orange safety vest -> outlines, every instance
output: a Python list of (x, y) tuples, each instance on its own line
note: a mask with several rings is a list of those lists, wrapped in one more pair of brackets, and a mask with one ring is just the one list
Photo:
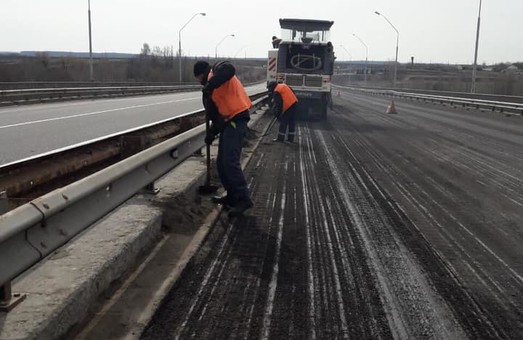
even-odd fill
[(282, 111), (283, 113), (287, 111), (292, 105), (298, 102), (298, 100), (294, 93), (287, 84), (279, 84), (275, 87), (274, 91), (279, 93), (282, 97), (283, 105)]
[[(214, 90), (211, 97), (220, 114), (225, 121), (228, 121), (238, 114), (247, 110), (252, 106), (252, 103), (244, 88), (239, 80), (235, 75), (232, 78)], [(210, 80), (213, 76), (213, 72), (209, 71), (208, 80)]]

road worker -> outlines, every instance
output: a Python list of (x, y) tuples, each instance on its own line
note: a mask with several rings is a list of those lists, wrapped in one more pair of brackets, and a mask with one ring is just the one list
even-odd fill
[(275, 47), (275, 49), (279, 47), (280, 42), (283, 40), (276, 37), (277, 36), (272, 36), (272, 45), (274, 49)]
[(219, 134), (218, 154), (216, 161), (220, 180), (227, 193), (226, 195), (213, 197), (213, 201), (231, 208), (229, 212), (230, 217), (240, 215), (253, 206), (245, 178), (241, 167), (240, 160), (244, 140), (247, 130), (247, 124), (250, 118), (249, 111), (252, 103), (243, 86), (235, 74), (235, 67), (227, 61), (219, 62), (211, 67), (206, 61), (197, 61), (194, 65), (194, 75), (204, 86), (202, 90), (203, 103), (209, 118), (212, 123), (205, 138), (205, 143), (210, 145)]
[(272, 80), (267, 86), (269, 93), (272, 97), (274, 103), (273, 108), (273, 114), (280, 120), (280, 124), (277, 138), (272, 141), (284, 143), (286, 134), (287, 136), (287, 141), (294, 142), (295, 134), (295, 120), (297, 112), (297, 106), (298, 100), (292, 89), (287, 85), (283, 83), (278, 83)]

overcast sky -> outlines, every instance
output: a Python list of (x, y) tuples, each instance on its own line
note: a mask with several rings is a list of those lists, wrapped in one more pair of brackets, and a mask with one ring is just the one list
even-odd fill
[[(378, 11), (385, 15), (400, 32), (399, 49), (399, 62), (409, 62), (412, 55), (417, 62), (473, 63), (476, 28), (480, 0), (320, 0), (263, 0), (91, 0), (93, 52), (114, 52), (139, 53), (144, 42), (153, 46), (178, 48), (178, 31), (195, 13), (206, 12), (206, 17), (198, 16), (182, 30), (182, 49), (186, 55), (213, 56), (217, 44), (228, 34), (236, 34), (222, 41), (218, 50), (219, 56), (238, 57), (266, 57), (272, 35), (280, 35), (279, 18), (301, 18), (334, 20), (331, 39), (339, 60), (356, 60), (365, 59), (365, 46), (353, 36), (353, 32), (367, 44), (369, 60), (394, 60), (396, 40), (396, 33), (384, 18), (373, 13)], [(0, 51), (88, 51), (87, 0), (0, 0)], [(483, 0), (478, 63), (490, 63), (523, 61), (523, 0)]]

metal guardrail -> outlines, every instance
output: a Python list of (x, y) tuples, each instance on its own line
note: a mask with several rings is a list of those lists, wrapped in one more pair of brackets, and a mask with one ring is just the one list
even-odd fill
[(419, 94), (434, 95), (448, 97), (455, 97), (472, 99), (485, 100), (500, 102), (504, 102), (519, 103), (523, 104), (523, 96), (505, 95), (496, 94), (476, 93), (461, 92), (445, 91), (431, 90), (413, 89), (403, 88), (400, 92), (405, 92)]
[[(0, 106), (46, 102), (61, 101), (79, 99), (106, 98), (114, 97), (183, 92), (199, 90), (202, 86), (198, 84), (179, 84), (175, 85), (167, 83), (118, 83), (114, 82), (104, 83), (67, 82), (59, 83), (40, 83), (34, 82), (12, 83), (0, 82)], [(244, 85), (249, 86), (261, 83), (259, 82), (245, 83)], [(16, 86), (27, 86), (24, 88), (16, 88)], [(13, 87), (15, 88), (8, 88), (8, 84)], [(48, 87), (41, 87), (46, 84)]]
[(8, 210), (13, 209), (56, 188), (60, 187), (79, 179), (141, 151), (203, 123), (205, 119), (204, 110), (197, 110), (189, 113), (94, 139), (6, 164), (0, 166), (0, 191), (6, 191)]
[[(8, 201), (9, 209), (13, 209), (56, 188), (61, 187), (78, 179), (117, 162), (149, 147), (183, 132), (203, 123), (205, 118), (203, 109), (153, 123), (144, 125), (49, 152), (6, 164), (0, 165), (0, 191), (6, 191), (7, 199), (0, 198), (0, 202)], [(266, 91), (249, 96), (254, 101), (266, 95)]]
[(111, 86), (59, 88), (46, 88), (28, 89), (6, 90), (0, 90), (0, 106), (19, 104), (25, 104), (39, 102), (45, 102), (62, 100), (83, 99), (106, 97), (128, 96), (150, 94), (172, 93), (173, 92), (194, 91), (200, 89), (201, 85), (180, 85), (176, 86), (134, 86), (112, 87)]
[[(143, 151), (87, 177), (49, 193), (0, 216), (0, 290), (5, 295), (10, 293), (12, 280), (71, 239), (106, 214), (171, 170), (204, 146), (205, 125), (203, 124)], [(266, 95), (253, 102), (253, 111), (268, 99)]]
[[(462, 92), (454, 91), (434, 90), (414, 88), (408, 88), (398, 87), (395, 89), (385, 86), (370, 86), (354, 85), (352, 86), (345, 82), (343, 86), (357, 88), (375, 90), (394, 90), (409, 93), (435, 95), (447, 97), (454, 97), (486, 100), (502, 102), (523, 103), (523, 96), (513, 95), (494, 94), (486, 93), (478, 93)], [(337, 83), (338, 79), (333, 79), (333, 83)], [(338, 86), (342, 86), (341, 82)]]
[(0, 82), (0, 90), (32, 89), (45, 88), (77, 88), (81, 87), (85, 88), (94, 87), (120, 87), (143, 86), (175, 86), (194, 85), (198, 85), (197, 81), (190, 83), (168, 82), (162, 82), (120, 81), (62, 81), (22, 81), (18, 82)]
[(423, 94), (393, 90), (373, 89), (352, 87), (333, 85), (334, 88), (340, 88), (370, 94), (417, 100), (432, 102), (436, 102), (441, 104), (458, 105), (464, 107), (473, 107), (477, 109), (487, 109), (493, 111), (523, 115), (523, 103), (519, 103), (489, 100), (473, 98), (468, 98), (449, 96)]

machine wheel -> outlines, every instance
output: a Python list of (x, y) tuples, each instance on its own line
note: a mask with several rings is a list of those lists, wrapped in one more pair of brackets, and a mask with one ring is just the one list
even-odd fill
[(327, 118), (328, 104), (328, 100), (327, 95), (323, 95), (321, 100), (320, 103), (320, 119), (322, 120), (326, 120)]

